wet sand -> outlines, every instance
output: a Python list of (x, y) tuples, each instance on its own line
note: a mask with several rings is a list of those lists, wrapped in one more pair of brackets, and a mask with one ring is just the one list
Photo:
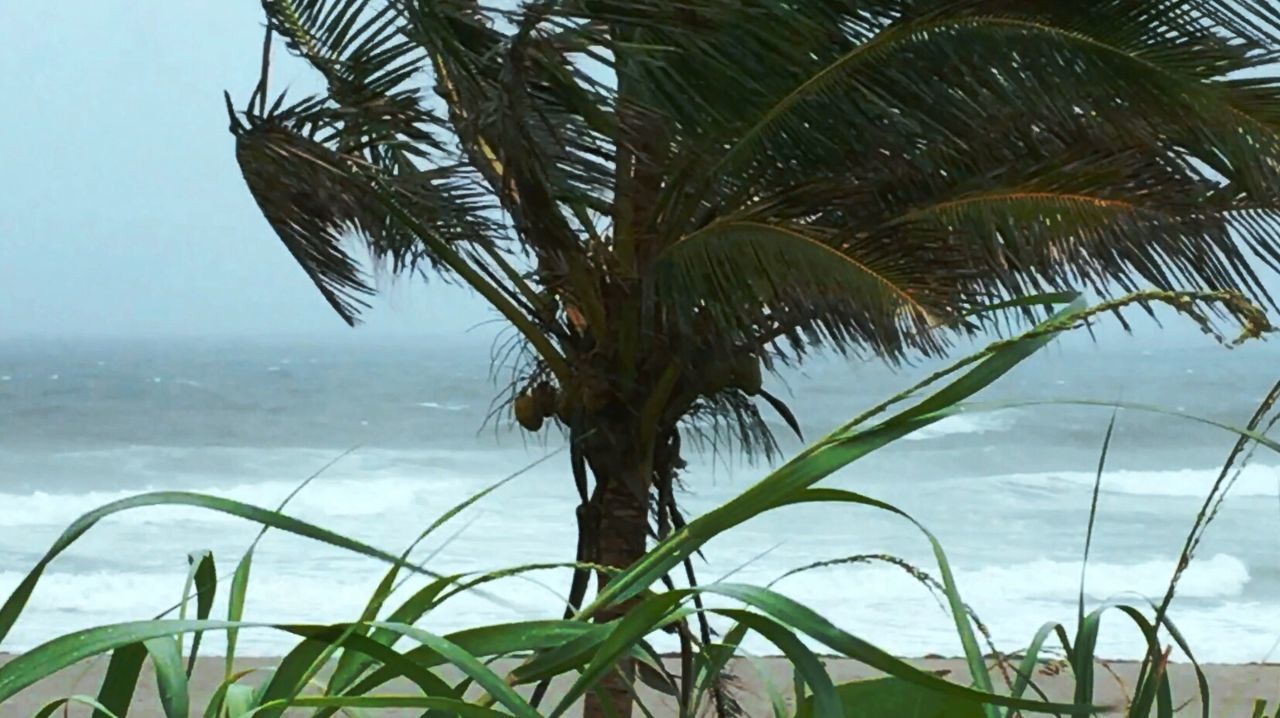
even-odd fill
[[(1268, 715), (1275, 711), (1280, 697), (1280, 664), (1212, 665), (1204, 666), (1211, 688), (1211, 715), (1215, 718), (1249, 718), (1255, 699), (1266, 698), (1270, 704)], [(30, 688), (0, 706), (0, 714), (3, 718), (30, 716), (49, 701), (71, 694), (95, 695), (106, 665), (105, 659), (74, 667)], [(747, 716), (772, 716), (765, 680), (785, 694), (790, 695), (791, 675), (786, 663), (777, 659), (738, 660), (733, 666), (739, 682), (735, 693)], [(1102, 715), (1121, 715), (1127, 686), (1131, 686), (1137, 667), (1134, 663), (1118, 662), (1109, 664), (1110, 671), (1099, 667), (1096, 679), (1098, 702), (1116, 708)], [(191, 681), (192, 715), (201, 715), (206, 701), (223, 679), (223, 659), (216, 657), (200, 659)], [(1189, 664), (1171, 664), (1176, 705), (1190, 701), (1179, 715), (1201, 715), (1194, 674)], [(134, 718), (163, 718), (156, 695), (154, 675), (146, 666), (129, 715)], [(1054, 700), (1068, 699), (1071, 691), (1071, 677), (1047, 669), (1036, 676), (1036, 684)], [(828, 670), (837, 683), (878, 675), (861, 664), (841, 659), (826, 659)], [(965, 683), (968, 675), (962, 661), (954, 659), (921, 659), (913, 662), (926, 671), (944, 672), (949, 680)], [(669, 699), (642, 688), (642, 694), (657, 716), (674, 715)], [(269, 668), (277, 659), (245, 659), (237, 661), (237, 669)], [(421, 715), (421, 710), (370, 711), (373, 716), (401, 717)], [(389, 684), (383, 692), (404, 694), (412, 692), (404, 684)], [(556, 694), (566, 686), (560, 683), (551, 689), (546, 706), (554, 705)], [(71, 716), (90, 716), (90, 708), (72, 708)], [(246, 680), (253, 683), (265, 677), (261, 672)], [(299, 710), (288, 715), (303, 715), (311, 712)], [(0, 654), (0, 664), (10, 659)]]

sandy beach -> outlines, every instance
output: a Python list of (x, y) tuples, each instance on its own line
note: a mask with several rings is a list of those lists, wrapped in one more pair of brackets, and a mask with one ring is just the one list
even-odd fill
[[(1274, 708), (1280, 697), (1280, 664), (1254, 664), (1250, 665), (1209, 665), (1204, 667), (1211, 687), (1211, 715), (1217, 718), (1249, 718), (1256, 698), (1267, 698)], [(0, 717), (28, 716), (53, 699), (72, 694), (95, 694), (107, 662), (101, 659), (71, 669), (28, 689), (0, 707)], [(785, 693), (792, 680), (786, 663), (776, 659), (739, 660), (733, 668), (740, 681), (736, 694), (748, 717), (767, 716), (772, 714), (764, 681), (768, 681)], [(1097, 670), (1098, 701), (1115, 708), (1102, 715), (1121, 715), (1126, 691), (1121, 685), (1132, 685), (1137, 666), (1132, 662), (1109, 663), (1110, 670)], [(191, 682), (193, 716), (202, 712), (206, 700), (223, 678), (223, 659), (212, 657), (199, 660)], [(1200, 715), (1200, 702), (1195, 696), (1195, 677), (1190, 665), (1176, 664), (1170, 666), (1176, 703), (1183, 706), (1180, 715)], [(155, 693), (154, 676), (146, 669), (129, 715), (138, 718), (163, 718)], [(827, 659), (827, 667), (836, 683), (875, 676), (875, 672), (849, 660)], [(967, 672), (962, 661), (955, 659), (921, 659), (914, 662), (923, 669), (945, 674), (951, 681), (966, 682)], [(1067, 699), (1070, 692), (1070, 678), (1047, 670), (1037, 677), (1037, 684), (1053, 699)], [(675, 715), (666, 699), (648, 691), (641, 691), (657, 715)], [(247, 659), (237, 661), (237, 669), (268, 668), (278, 659)], [(376, 714), (397, 718), (420, 714), (413, 710), (390, 710)], [(405, 686), (389, 684), (386, 693), (410, 693)], [(89, 716), (92, 711), (82, 707), (72, 708), (71, 716)], [(557, 691), (554, 686), (548, 699), (553, 700)], [(11, 657), (0, 656), (0, 664)], [(260, 680), (264, 673), (251, 677)]]

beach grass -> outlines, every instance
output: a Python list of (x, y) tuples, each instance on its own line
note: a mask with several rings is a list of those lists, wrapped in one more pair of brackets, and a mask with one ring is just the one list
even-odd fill
[[(500, 581), (549, 567), (543, 563), (481, 574), (440, 575), (411, 557), (416, 546), (468, 507), (502, 486), (502, 481), (442, 514), (407, 548), (396, 554), (288, 515), (286, 502), (273, 510), (194, 492), (150, 492), (106, 504), (74, 521), (0, 608), (0, 648), (48, 565), (107, 516), (151, 506), (188, 506), (239, 517), (271, 531), (285, 532), (385, 563), (386, 572), (355, 621), (332, 624), (257, 623), (243, 613), (245, 593), (252, 591), (253, 545), (224, 574), (211, 552), (192, 553), (184, 600), (157, 618), (92, 628), (58, 637), (8, 660), (0, 669), (0, 705), (88, 661), (102, 659), (96, 693), (51, 696), (33, 713), (44, 718), (76, 704), (103, 718), (125, 718), (134, 704), (145, 665), (150, 662), (159, 712), (167, 718), (197, 714), (212, 718), (276, 718), (303, 708), (318, 718), (336, 715), (370, 716), (394, 710), (430, 715), (548, 717), (571, 715), (582, 699), (621, 665), (633, 666), (637, 705), (647, 716), (743, 715), (735, 688), (750, 665), (740, 648), (749, 632), (768, 641), (779, 656), (769, 674), (787, 679), (758, 682), (774, 716), (1006, 718), (1034, 714), (1084, 715), (1117, 710), (1128, 716), (1169, 718), (1193, 701), (1207, 717), (1212, 704), (1209, 679), (1167, 613), (1178, 581), (1238, 472), (1258, 447), (1280, 452), (1280, 445), (1267, 437), (1278, 389), (1273, 389), (1245, 428), (1216, 425), (1239, 438), (1190, 533), (1164, 599), (1157, 603), (1109, 603), (1086, 613), (1082, 588), (1078, 616), (1051, 619), (1012, 656), (994, 650), (981, 622), (964, 601), (943, 545), (904, 509), (858, 493), (819, 486), (822, 478), (917, 430), (962, 411), (993, 410), (964, 403), (1056, 337), (1113, 306), (1086, 308), (1077, 299), (1029, 333), (989, 345), (837, 428), (735, 498), (680, 527), (625, 571), (574, 563), (575, 568), (610, 573), (610, 579), (593, 601), (563, 617), (483, 625), (443, 635), (421, 629), (422, 619), (465, 592), (499, 596)], [(885, 512), (911, 524), (931, 543), (935, 565), (920, 569), (887, 555), (942, 596), (964, 653), (946, 675), (890, 654), (768, 586), (726, 582), (678, 586), (670, 576), (710, 541), (766, 513), (801, 503)], [(1143, 659), (1126, 669), (1121, 706), (1113, 692), (1099, 693), (1107, 669), (1095, 653), (1105, 616), (1110, 624), (1141, 632), (1147, 647)], [(294, 648), (276, 661), (246, 669), (235, 648), (241, 630), (273, 630), (296, 637)], [(193, 691), (193, 676), (210, 674), (198, 656), (202, 640), (213, 631), (227, 636), (220, 679), (210, 692)], [(833, 677), (832, 657), (867, 670), (855, 681)], [(675, 657), (662, 655), (652, 640), (660, 635), (676, 635), (682, 648)], [(1104, 475), (1114, 415), (1102, 438), (1094, 499)], [(603, 608), (626, 603), (626, 616), (607, 623), (592, 620)], [(218, 591), (229, 594), (226, 616), (211, 615)], [(1174, 646), (1190, 661), (1176, 672), (1169, 659)], [(395, 591), (412, 579), (418, 587), (405, 599)], [(1052, 690), (1039, 685), (1056, 672)], [(1092, 536), (1093, 512), (1085, 536)]]

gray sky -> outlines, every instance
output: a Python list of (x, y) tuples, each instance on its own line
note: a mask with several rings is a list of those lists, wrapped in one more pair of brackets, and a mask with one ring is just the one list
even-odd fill
[[(226, 88), (241, 102), (257, 77), (261, 37), (260, 6), (253, 0), (183, 0), (179, 2), (139, 2), (128, 0), (0, 0), (0, 91), (5, 111), (0, 117), (0, 338), (33, 335), (350, 335), (350, 331), (326, 305), (263, 220), (238, 174), (221, 94)], [(437, 281), (427, 288), (406, 280), (379, 298), (360, 331), (369, 334), (457, 334), (494, 316), (472, 295)], [(315, 77), (278, 51), (273, 82), (306, 87)], [(1163, 343), (1195, 338), (1195, 330), (1176, 320), (1161, 336)], [(1146, 341), (1158, 332), (1149, 322), (1138, 322)], [(496, 324), (477, 331), (491, 334)]]
[[(3, 0), (0, 6), (0, 97), (4, 97), (0, 126), (0, 335), (337, 334), (350, 332), (325, 303), (265, 223), (238, 174), (221, 93), (225, 88), (242, 101), (257, 77), (262, 28), (259, 3), (249, 0), (182, 0), (178, 2), (137, 2), (133, 0)], [(491, 316), (477, 299), (441, 283), (422, 289), (404, 281), (377, 304), (360, 331), (378, 334), (459, 332)], [(285, 67), (279, 84), (308, 77)]]

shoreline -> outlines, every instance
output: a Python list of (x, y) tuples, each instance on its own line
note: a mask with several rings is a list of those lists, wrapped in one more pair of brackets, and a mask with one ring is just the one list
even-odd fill
[[(1210, 715), (1230, 718), (1250, 716), (1256, 698), (1268, 701), (1269, 710), (1275, 710), (1280, 698), (1280, 663), (1256, 663), (1252, 664), (1206, 664), (1202, 666), (1210, 685)], [(31, 715), (52, 700), (72, 694), (95, 695), (108, 662), (104, 658), (74, 666), (23, 691), (0, 706), (0, 715)], [(766, 684), (771, 684), (790, 696), (791, 677), (787, 662), (778, 657), (736, 658), (731, 664), (731, 672), (737, 677), (735, 694), (748, 717), (772, 714)], [(1109, 716), (1122, 714), (1126, 690), (1120, 686), (1131, 686), (1139, 663), (1132, 661), (1105, 661), (1108, 670), (1095, 671), (1096, 703), (1117, 708), (1099, 715)], [(224, 660), (222, 656), (201, 656), (190, 681), (193, 715), (200, 713), (208, 697), (223, 680)], [(1187, 703), (1185, 716), (1200, 713), (1194, 672), (1190, 663), (1169, 663), (1175, 704)], [(134, 718), (163, 718), (153, 674), (149, 666), (144, 668), (129, 714)], [(928, 657), (908, 660), (919, 668), (962, 684), (968, 683), (968, 672), (963, 659)], [(850, 659), (820, 656), (835, 683), (878, 677), (880, 673)], [(1049, 664), (1043, 664), (1034, 681), (1051, 699), (1069, 701), (1072, 690), (1071, 677), (1064, 671), (1054, 672)], [(256, 683), (281, 659), (273, 657), (245, 657), (235, 660), (236, 670), (259, 670), (247, 682)], [(643, 686), (639, 691), (658, 717), (675, 714), (666, 698)], [(379, 711), (378, 716), (397, 718), (420, 715), (420, 709)], [(393, 682), (382, 689), (389, 694), (411, 692), (408, 686)], [(90, 716), (92, 709), (75, 705), (69, 714), (75, 718)], [(512, 661), (499, 661), (494, 668), (500, 671), (515, 665)], [(550, 699), (568, 683), (551, 685)], [(8, 662), (14, 655), (0, 653), (0, 665)], [(999, 669), (993, 669), (993, 677), (1002, 685)], [(678, 670), (678, 662), (671, 661), (670, 668)], [(449, 679), (450, 668), (441, 672)]]

